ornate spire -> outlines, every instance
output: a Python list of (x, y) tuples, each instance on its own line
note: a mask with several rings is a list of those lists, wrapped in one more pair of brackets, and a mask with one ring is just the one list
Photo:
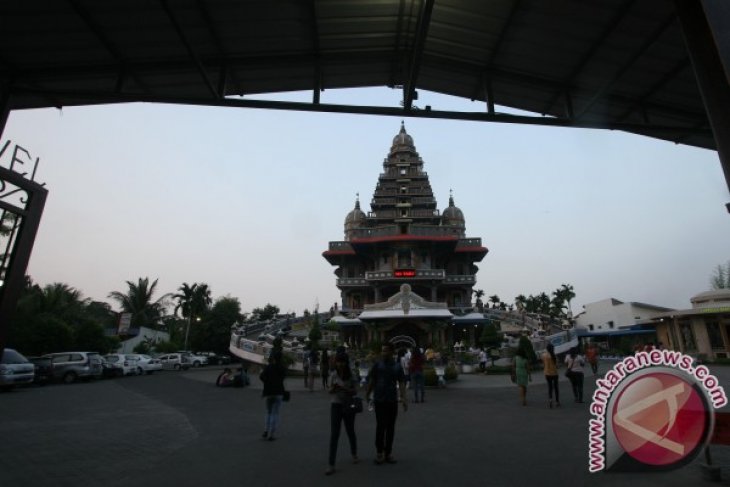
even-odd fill
[(356, 199), (355, 208), (356, 210), (360, 210), (359, 193), (358, 191), (356, 194)]
[(454, 207), (455, 206), (453, 196), (453, 189), (450, 189), (449, 205), (450, 207)]

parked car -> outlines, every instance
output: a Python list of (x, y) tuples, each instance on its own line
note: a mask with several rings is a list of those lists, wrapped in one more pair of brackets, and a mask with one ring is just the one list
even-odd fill
[(139, 373), (137, 360), (129, 357), (123, 354), (108, 354), (103, 357), (107, 362), (121, 366), (124, 375), (138, 375)]
[(229, 355), (218, 354), (211, 352), (200, 352), (196, 355), (202, 356), (206, 358), (209, 365), (227, 365), (231, 363), (231, 359)]
[(63, 381), (65, 383), (72, 383), (79, 379), (84, 379), (101, 378), (103, 375), (102, 357), (96, 352), (61, 352), (44, 355), (43, 357), (52, 359), (54, 379)]
[(102, 366), (102, 377), (107, 378), (115, 378), (124, 376), (124, 370), (122, 365), (118, 363), (114, 363), (110, 362), (103, 357), (100, 357)]
[(194, 367), (200, 367), (208, 365), (208, 361), (207, 357), (201, 355), (195, 354), (190, 351), (180, 351), (176, 352), (179, 353), (186, 357), (189, 364)]
[(190, 367), (190, 363), (184, 355), (179, 353), (173, 353), (161, 355), (157, 357), (161, 364), (163, 369), (172, 370), (186, 370)]
[(52, 359), (45, 357), (27, 357), (30, 362), (34, 365), (34, 378), (33, 382), (40, 385), (44, 385), (49, 383), (53, 380)]
[(126, 354), (127, 359), (136, 360), (137, 364), (137, 370), (139, 375), (142, 375), (144, 373), (151, 374), (155, 371), (163, 370), (162, 364), (160, 360), (156, 358), (153, 358), (148, 355), (140, 354)]
[(14, 349), (8, 348), (4, 348), (2, 359), (0, 363), (0, 389), (9, 390), (17, 385), (32, 383), (34, 378), (34, 365), (25, 357)]

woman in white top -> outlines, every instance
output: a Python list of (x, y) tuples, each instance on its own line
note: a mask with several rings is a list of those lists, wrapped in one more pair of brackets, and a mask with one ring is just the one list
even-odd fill
[(583, 356), (578, 353), (577, 347), (572, 347), (565, 360), (567, 369), (566, 370), (566, 374), (570, 381), (572, 386), (575, 402), (579, 403), (583, 403), (583, 388), (584, 376), (583, 367), (585, 364), (585, 360)]
[(334, 474), (337, 448), (341, 429), (341, 424), (344, 423), (346, 432), (349, 440), (353, 463), (358, 463), (357, 448), (357, 440), (354, 428), (355, 412), (352, 406), (352, 398), (357, 394), (357, 382), (350, 368), (348, 355), (339, 352), (335, 357), (335, 368), (330, 374), (329, 391), (332, 395), (331, 408), (331, 431), (329, 451), (329, 467), (324, 474), (329, 475)]

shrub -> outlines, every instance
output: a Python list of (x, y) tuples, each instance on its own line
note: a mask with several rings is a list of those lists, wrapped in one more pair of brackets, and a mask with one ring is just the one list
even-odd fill
[(445, 370), (445, 372), (444, 377), (446, 381), (452, 381), (457, 379), (458, 377), (458, 373), (457, 368), (453, 365), (448, 365)]
[(511, 367), (509, 366), (492, 366), (486, 368), (486, 373), (489, 375), (511, 374)]
[(438, 377), (434, 368), (424, 368), (424, 382), (425, 386), (438, 386)]

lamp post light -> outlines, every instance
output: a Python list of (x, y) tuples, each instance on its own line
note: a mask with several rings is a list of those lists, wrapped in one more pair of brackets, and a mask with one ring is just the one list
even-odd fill
[[(186, 329), (184, 344), (184, 350), (188, 351), (188, 341), (189, 333), (192, 321), (192, 312), (189, 317), (188, 322)], [(196, 317), (196, 321), (199, 322), (201, 321), (201, 317)]]

